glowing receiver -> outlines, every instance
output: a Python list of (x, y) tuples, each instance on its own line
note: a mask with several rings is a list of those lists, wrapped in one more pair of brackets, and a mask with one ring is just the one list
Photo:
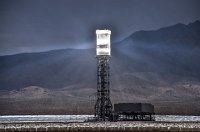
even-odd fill
[(98, 56), (103, 55), (110, 56), (111, 54), (110, 43), (110, 39), (111, 31), (109, 30), (96, 30), (96, 45), (97, 43), (96, 48), (96, 55)]

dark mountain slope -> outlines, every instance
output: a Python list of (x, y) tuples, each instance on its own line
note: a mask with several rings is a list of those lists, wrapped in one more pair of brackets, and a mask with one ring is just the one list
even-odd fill
[[(172, 26), (170, 27), (161, 28), (161, 29), (153, 31), (139, 31), (134, 33), (125, 39), (126, 40), (132, 40), (133, 43), (145, 43), (150, 45), (154, 44), (163, 45), (175, 45), (188, 46), (190, 47), (195, 46), (193, 47), (198, 46), (199, 48), (200, 38), (200, 21), (196, 21), (193, 23), (189, 23), (191, 24), (185, 25), (180, 23)], [(124, 42), (123, 40), (122, 43)]]
[[(79, 85), (83, 83), (87, 86), (88, 85), (90, 86), (92, 83), (87, 76), (91, 76), (91, 77), (95, 76), (95, 65), (90, 63), (95, 63), (95, 59), (93, 51), (89, 50), (78, 50), (69, 49), (65, 50), (52, 51), (41, 53), (37, 53), (21, 54), (3, 57), (0, 58), (1, 62), (1, 72), (0, 79), (1, 89), (8, 90), (21, 88), (34, 85), (43, 87), (48, 88), (61, 88), (66, 86), (75, 85)], [(84, 75), (84, 69), (88, 71)]]
[(145, 65), (145, 70), (152, 70), (155, 72), (160, 72), (168, 74), (173, 74), (188, 77), (193, 76), (191, 77), (199, 78), (200, 72), (199, 66), (200, 64), (199, 60), (200, 54), (200, 21), (195, 22), (188, 25), (178, 24), (170, 27), (162, 28), (156, 31), (140, 31), (133, 34), (129, 37), (122, 41), (116, 44), (117, 49), (123, 54), (141, 62)]

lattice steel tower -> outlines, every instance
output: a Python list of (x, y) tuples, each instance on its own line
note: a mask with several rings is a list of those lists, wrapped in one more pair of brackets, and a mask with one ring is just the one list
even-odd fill
[(103, 121), (107, 120), (111, 120), (112, 114), (112, 104), (110, 100), (110, 90), (109, 71), (109, 60), (111, 53), (110, 43), (110, 39), (111, 31), (109, 30), (96, 30), (96, 38), (97, 36), (96, 43), (96, 48), (97, 66), (97, 101), (95, 107), (95, 116), (96, 116), (98, 120), (103, 120)]

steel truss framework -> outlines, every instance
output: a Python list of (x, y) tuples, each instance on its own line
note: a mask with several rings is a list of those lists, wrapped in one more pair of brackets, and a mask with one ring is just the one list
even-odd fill
[(97, 56), (97, 101), (95, 107), (95, 115), (97, 118), (97, 120), (101, 120), (105, 121), (107, 120), (111, 120), (112, 116), (112, 108), (113, 108), (112, 104), (110, 100), (110, 89), (109, 72), (109, 56)]

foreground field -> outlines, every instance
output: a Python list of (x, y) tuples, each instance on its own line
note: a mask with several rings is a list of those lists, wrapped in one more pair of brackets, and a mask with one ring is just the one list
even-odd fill
[(200, 131), (200, 122), (140, 122), (132, 121), (130, 122), (91, 122), (71, 123), (47, 123), (49, 122), (37, 123), (32, 122), (26, 123), (1, 123), (0, 126), (0, 131), (49, 131), (87, 131), (85, 132), (92, 131), (139, 131), (137, 132), (144, 131), (154, 132), (167, 131), (183, 131), (188, 132), (193, 131), (197, 132)]

